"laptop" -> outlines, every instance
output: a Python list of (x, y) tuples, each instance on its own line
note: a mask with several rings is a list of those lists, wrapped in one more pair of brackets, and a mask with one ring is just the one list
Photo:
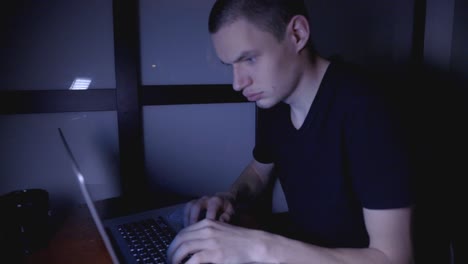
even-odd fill
[(125, 263), (131, 264), (136, 263), (166, 263), (166, 252), (169, 245), (175, 236), (183, 227), (183, 209), (185, 204), (178, 204), (171, 206), (146, 211), (114, 218), (109, 218), (103, 219), (99, 214), (92, 198), (84, 176), (81, 171), (65, 137), (61, 129), (58, 128), (61, 139), (68, 155), (82, 194), (100, 235), (114, 264)]

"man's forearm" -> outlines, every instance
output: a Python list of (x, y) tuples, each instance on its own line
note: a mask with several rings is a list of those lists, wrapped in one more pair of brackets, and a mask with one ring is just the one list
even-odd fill
[(411, 264), (412, 260), (411, 255), (401, 256), (389, 256), (380, 250), (372, 248), (324, 248), (272, 234), (266, 233), (267, 240), (265, 238), (264, 250), (258, 250), (258, 252), (262, 252), (265, 256), (256, 256), (260, 259), (262, 259), (267, 263), (309, 263), (332, 264)]
[(234, 182), (229, 191), (232, 195), (235, 200), (239, 202), (247, 202), (254, 201), (262, 192), (267, 184), (266, 180), (262, 178), (252, 165), (248, 165), (244, 170), (235, 182)]

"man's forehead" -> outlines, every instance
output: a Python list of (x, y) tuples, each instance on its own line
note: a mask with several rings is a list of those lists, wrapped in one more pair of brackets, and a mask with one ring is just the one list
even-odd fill
[(248, 53), (252, 53), (261, 49), (276, 40), (272, 34), (260, 29), (244, 19), (242, 20), (238, 20), (232, 23), (225, 25), (218, 30), (218, 32), (211, 34), (213, 45), (219, 58), (225, 63), (230, 64), (239, 57)]

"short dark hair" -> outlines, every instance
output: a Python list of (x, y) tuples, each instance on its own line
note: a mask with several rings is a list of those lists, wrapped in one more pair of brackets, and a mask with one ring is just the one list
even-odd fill
[(243, 18), (262, 29), (273, 34), (278, 41), (282, 41), (283, 40), (286, 28), (291, 19), (296, 15), (302, 15), (309, 19), (306, 6), (303, 0), (217, 0), (211, 10), (209, 18), (209, 32), (213, 34), (217, 32), (222, 27)]

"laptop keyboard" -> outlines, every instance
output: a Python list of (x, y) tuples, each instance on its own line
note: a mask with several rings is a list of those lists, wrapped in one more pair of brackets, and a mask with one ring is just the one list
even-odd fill
[(166, 252), (169, 245), (174, 238), (175, 234), (171, 227), (167, 224), (163, 218), (159, 217), (156, 219), (150, 218), (135, 222), (119, 225), (118, 230), (127, 243), (131, 253), (135, 259), (137, 263), (143, 263), (147, 264), (158, 263), (166, 263)]

